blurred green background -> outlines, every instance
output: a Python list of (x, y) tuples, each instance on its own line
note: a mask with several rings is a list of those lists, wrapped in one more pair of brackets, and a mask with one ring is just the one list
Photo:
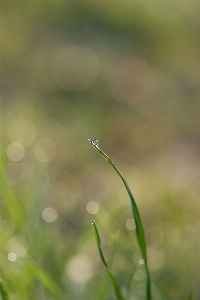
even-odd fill
[(185, 299), (191, 289), (195, 289), (195, 299), (200, 299), (199, 219), (200, 215), (200, 99), (200, 2), (191, 0), (179, 1), (140, 1), (120, 0), (110, 1), (96, 0), (20, 1), (1, 0), (1, 181), (0, 226), (0, 252), (1, 276), (12, 300), (90, 299), (107, 300), (115, 299), (112, 288), (98, 254), (91, 224), (92, 220), (96, 220), (102, 239), (102, 247), (116, 277), (125, 293), (129, 279), (133, 274), (129, 300), (144, 300), (145, 271), (139, 263), (140, 255), (135, 237), (134, 226), (129, 199), (119, 178), (102, 157), (92, 148), (87, 139), (98, 138), (100, 147), (112, 158), (127, 180), (136, 199), (144, 224), (148, 246), (149, 264), (152, 275), (154, 299)]

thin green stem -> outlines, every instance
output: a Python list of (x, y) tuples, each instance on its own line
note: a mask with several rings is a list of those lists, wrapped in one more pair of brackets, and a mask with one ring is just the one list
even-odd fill
[(115, 291), (116, 296), (118, 300), (124, 300), (121, 289), (118, 283), (110, 270), (103, 253), (101, 246), (101, 242), (97, 226), (94, 220), (92, 223), (94, 229), (94, 233), (96, 241), (96, 242), (99, 252), (101, 259), (106, 269), (108, 275)]
[(108, 162), (114, 169), (117, 173), (121, 179), (126, 189), (129, 196), (131, 202), (133, 215), (135, 220), (136, 228), (136, 235), (139, 246), (145, 266), (147, 279), (146, 286), (146, 293), (147, 291), (146, 298), (148, 300), (152, 300), (151, 289), (151, 282), (150, 273), (148, 267), (147, 257), (146, 244), (144, 231), (142, 222), (140, 214), (134, 198), (128, 185), (125, 179), (122, 175), (121, 173), (113, 162), (103, 150), (99, 148), (98, 144), (98, 140), (94, 139), (96, 140), (89, 140), (92, 145)]

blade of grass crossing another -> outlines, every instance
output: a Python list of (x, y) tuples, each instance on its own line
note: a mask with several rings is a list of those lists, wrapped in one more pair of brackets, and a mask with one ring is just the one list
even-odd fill
[(151, 282), (150, 275), (148, 267), (147, 257), (146, 244), (143, 226), (140, 214), (134, 198), (128, 185), (125, 179), (122, 175), (121, 173), (113, 162), (102, 149), (99, 148), (98, 144), (98, 140), (96, 139), (90, 140), (89, 138), (89, 140), (91, 144), (108, 162), (114, 169), (117, 173), (121, 179), (126, 189), (129, 196), (131, 202), (133, 215), (135, 220), (136, 228), (136, 235), (137, 239), (145, 266), (147, 278), (146, 290), (147, 292), (146, 299), (148, 300), (152, 300), (151, 291)]
[(3, 300), (9, 300), (9, 297), (4, 285), (1, 279), (0, 280), (0, 294)]
[(95, 221), (92, 222), (92, 224), (94, 229), (94, 233), (96, 241), (96, 242), (99, 252), (101, 259), (106, 269), (108, 275), (115, 291), (116, 296), (118, 300), (124, 300), (121, 289), (118, 283), (112, 273), (110, 269), (109, 268), (102, 251), (100, 238), (99, 234)]

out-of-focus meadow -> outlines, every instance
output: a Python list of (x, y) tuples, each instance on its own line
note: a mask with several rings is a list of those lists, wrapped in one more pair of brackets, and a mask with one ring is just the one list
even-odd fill
[(129, 184), (137, 202), (144, 224), (148, 246), (149, 264), (152, 276), (154, 299), (185, 299), (193, 287), (196, 299), (200, 299), (200, 242), (199, 238), (200, 224), (200, 36), (200, 1), (105, 1), (99, 0), (89, 1), (17, 1), (1, 0), (1, 158), (0, 251), (1, 276), (12, 300), (47, 300), (55, 299), (108, 300), (115, 299), (110, 283), (98, 254), (91, 223), (93, 218), (98, 225), (106, 258), (124, 292), (133, 270), (130, 300), (144, 300), (145, 271), (139, 263), (140, 255), (136, 240), (129, 198), (119, 178), (106, 162), (91, 146), (87, 139), (98, 138), (100, 147), (114, 160)]

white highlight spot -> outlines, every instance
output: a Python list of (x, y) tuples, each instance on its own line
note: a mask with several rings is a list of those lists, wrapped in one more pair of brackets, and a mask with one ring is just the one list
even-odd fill
[(71, 259), (67, 266), (67, 274), (71, 280), (77, 283), (84, 284), (92, 278), (94, 271), (93, 272), (93, 267), (91, 263), (91, 260), (88, 256), (84, 255), (77, 255)]
[(9, 255), (7, 256), (9, 261), (16, 261), (17, 257), (17, 255), (15, 253), (11, 252), (7, 254)]
[(7, 154), (8, 158), (12, 161), (17, 161), (21, 160), (24, 156), (25, 152), (24, 148), (20, 143), (14, 142), (10, 144), (7, 149)]
[(127, 229), (132, 230), (134, 230), (136, 228), (135, 221), (133, 218), (131, 218), (126, 221), (126, 225)]
[(138, 270), (134, 272), (134, 278), (136, 281), (140, 281), (144, 279), (145, 278), (145, 274), (142, 270)]
[(89, 212), (87, 213), (94, 214), (98, 213), (99, 209), (99, 204), (97, 202), (93, 201), (89, 202), (86, 206), (86, 210)]
[(55, 143), (50, 139), (46, 138), (43, 138), (39, 140), (35, 143), (34, 150), (34, 154), (37, 159), (42, 162), (48, 162), (54, 159), (56, 155), (57, 151), (57, 148)]
[(55, 221), (57, 217), (57, 211), (56, 213), (55, 209), (51, 208), (45, 208), (42, 213), (42, 216), (45, 221), (51, 223)]
[(140, 259), (138, 263), (141, 265), (143, 265), (145, 263), (144, 259)]

